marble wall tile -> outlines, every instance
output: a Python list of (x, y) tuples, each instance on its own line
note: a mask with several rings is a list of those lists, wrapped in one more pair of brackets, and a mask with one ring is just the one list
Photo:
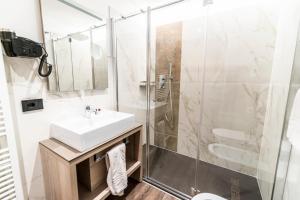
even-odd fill
[[(200, 131), (200, 119), (201, 115), (200, 104), (200, 100), (201, 94), (200, 96), (201, 83), (197, 82), (191, 83), (182, 82), (180, 89), (180, 102), (179, 113), (178, 136), (178, 153), (185, 155), (190, 157), (197, 158), (198, 138)], [(191, 98), (191, 94), (192, 96), (194, 98)]]
[[(195, 158), (197, 154), (197, 149), (199, 145), (200, 160), (256, 177), (256, 165), (258, 161), (268, 93), (276, 35), (276, 30), (268, 9), (257, 6), (244, 6), (234, 9), (215, 11), (213, 5), (207, 17), (206, 38), (205, 37), (205, 18), (199, 18), (183, 21), (181, 81), (178, 138), (178, 152)], [(240, 164), (218, 157), (209, 151), (209, 144), (219, 143), (249, 151), (255, 158), (250, 166)], [(217, 137), (212, 131), (217, 128), (221, 128), (243, 132), (245, 136), (243, 141), (229, 139)], [(234, 159), (235, 155), (228, 152), (227, 156)]]
[(145, 88), (139, 87), (141, 81), (146, 81), (146, 37), (145, 39), (146, 32), (146, 28), (144, 15), (134, 18), (122, 21), (116, 23), (117, 50), (117, 56), (119, 87), (120, 106), (127, 105), (135, 105), (137, 100), (146, 100), (145, 93)]
[(274, 49), (276, 34), (275, 27), (270, 18), (267, 14), (267, 10), (263, 10), (259, 5), (255, 6), (246, 6), (218, 12), (214, 12), (214, 8), (212, 7), (207, 19), (207, 38), (206, 61), (206, 81), (211, 82), (243, 82), (268, 83), (270, 78), (272, 58)]
[(204, 80), (204, 72), (203, 68), (205, 56), (204, 52), (205, 50), (205, 35), (204, 18), (202, 17), (183, 21), (182, 44), (181, 76), (179, 113), (178, 136), (178, 153), (195, 158), (197, 157), (198, 138), (200, 123), (201, 111), (200, 107)]
[[(117, 50), (118, 79), (119, 110), (122, 112), (127, 112), (135, 114), (136, 120), (144, 125), (143, 143), (146, 143), (146, 111), (147, 107), (146, 100), (146, 89), (145, 85), (143, 86), (142, 82), (145, 84), (146, 78), (146, 15), (140, 15), (135, 17), (120, 21), (115, 24), (116, 28)], [(155, 103), (151, 102), (151, 116), (150, 120), (151, 140), (151, 144), (154, 144), (154, 134), (153, 130), (154, 126), (154, 115)], [(151, 88), (151, 96), (154, 100), (154, 88)]]

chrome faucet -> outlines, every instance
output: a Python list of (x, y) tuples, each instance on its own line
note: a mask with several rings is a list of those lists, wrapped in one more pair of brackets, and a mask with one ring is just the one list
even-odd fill
[(96, 115), (102, 110), (100, 108), (96, 108), (90, 105), (86, 105), (85, 110), (86, 115), (89, 119), (90, 118), (92, 113)]

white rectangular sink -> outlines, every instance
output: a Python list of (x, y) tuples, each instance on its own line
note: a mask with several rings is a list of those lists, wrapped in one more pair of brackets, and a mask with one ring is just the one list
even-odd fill
[(135, 118), (133, 114), (118, 112), (114, 111), (102, 110), (97, 115), (93, 115), (90, 119), (84, 116), (78, 115), (73, 116), (66, 118), (62, 120), (55, 121), (50, 124), (50, 137), (54, 138), (66, 144), (79, 151), (85, 151), (93, 147), (107, 142), (121, 135), (125, 131), (129, 129), (135, 125)]

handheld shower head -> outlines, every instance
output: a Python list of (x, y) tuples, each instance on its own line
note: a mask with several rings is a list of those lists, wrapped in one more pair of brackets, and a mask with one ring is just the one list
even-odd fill
[(168, 78), (172, 80), (173, 80), (173, 64), (171, 63), (169, 63), (169, 67), (168, 71), (169, 73), (169, 77)]
[(173, 105), (172, 84), (173, 77), (172, 73), (173, 69), (173, 64), (171, 63), (169, 63), (169, 67), (168, 84), (168, 89), (167, 104), (169, 104), (169, 108), (170, 110), (165, 112), (165, 120), (171, 129), (175, 128), (174, 127), (174, 120)]

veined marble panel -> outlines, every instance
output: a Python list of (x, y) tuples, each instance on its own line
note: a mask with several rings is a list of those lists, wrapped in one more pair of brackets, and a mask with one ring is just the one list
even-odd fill
[[(145, 130), (146, 120), (146, 87), (141, 83), (145, 84), (146, 78), (146, 20), (145, 15), (141, 15), (133, 18), (129, 18), (125, 20), (119, 21), (116, 24), (117, 53), (118, 77), (118, 85), (119, 107), (120, 112), (127, 112), (135, 114), (137, 121), (144, 124), (144, 129), (143, 142), (146, 142)], [(152, 110), (151, 115), (151, 122), (152, 127), (153, 127), (154, 115)], [(151, 130), (151, 140), (153, 145), (154, 141), (153, 136), (153, 128)], [(152, 96), (154, 91), (151, 91)], [(153, 102), (151, 104), (154, 108)]]
[(178, 153), (195, 158), (197, 157), (198, 137), (200, 129), (200, 124), (201, 110), (200, 106), (204, 80), (204, 68), (203, 68), (205, 56), (204, 52), (205, 48), (204, 17), (186, 21), (183, 22), (182, 41), (182, 49), (181, 74), (179, 115), (178, 134)]
[[(207, 18), (207, 29), (205, 30), (204, 22), (205, 18), (198, 18), (191, 20), (183, 21), (182, 48), (182, 64), (180, 98), (178, 137), (178, 153), (196, 158), (199, 145), (200, 160), (256, 177), (256, 168), (252, 161), (251, 166), (247, 166), (247, 161), (243, 164), (232, 162), (235, 156), (228, 147), (227, 156), (233, 158), (227, 160), (214, 155), (209, 149), (209, 144), (218, 143), (234, 147), (250, 152), (255, 158), (257, 164), (260, 147), (268, 94), (268, 88), (270, 80), (276, 35), (276, 29), (268, 9), (257, 6), (247, 6), (215, 12), (212, 5)], [(244, 140), (234, 140), (224, 137), (218, 137), (213, 133), (213, 129), (225, 129), (244, 133)]]
[[(155, 110), (155, 127), (154, 144), (160, 147), (168, 149), (173, 151), (177, 151), (177, 147), (179, 107), (179, 98), (180, 84), (181, 62), (182, 40), (182, 23), (179, 22), (169, 24), (156, 27), (156, 52), (155, 73), (156, 77), (155, 86), (155, 97), (156, 101), (166, 103), (162, 111), (160, 107)], [(161, 80), (160, 76), (164, 76), (164, 80)]]
[(236, 9), (220, 11), (221, 12), (214, 12), (212, 7), (207, 19), (207, 33), (206, 62), (206, 71), (205, 82), (219, 82), (268, 83), (270, 79), (271, 69), (276, 36), (275, 25), (271, 21), (271, 17), (267, 15), (268, 10), (264, 10), (260, 7), (247, 6)]

